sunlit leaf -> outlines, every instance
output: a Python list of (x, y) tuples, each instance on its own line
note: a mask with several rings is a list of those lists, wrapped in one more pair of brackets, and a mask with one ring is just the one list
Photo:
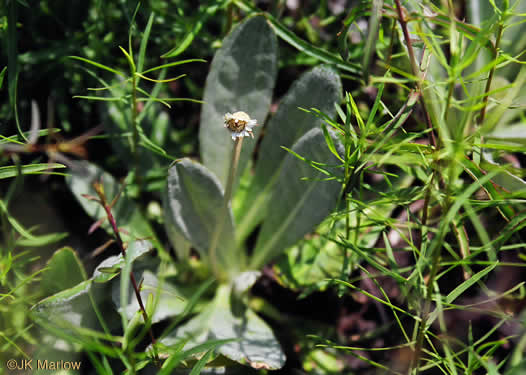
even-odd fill
[[(232, 154), (233, 144), (229, 131), (223, 127), (225, 113), (241, 111), (246, 112), (252, 118), (257, 120), (259, 124), (263, 124), (269, 110), (277, 71), (277, 41), (275, 36), (264, 17), (253, 17), (237, 26), (224, 40), (221, 48), (217, 52), (211, 64), (210, 71), (207, 77), (204, 95), (199, 136), (201, 153), (204, 165), (216, 175), (223, 187), (226, 183)], [(254, 149), (256, 142), (248, 138), (244, 143), (238, 169), (243, 171), (249, 157)], [(257, 127), (253, 131), (257, 139), (261, 127)]]

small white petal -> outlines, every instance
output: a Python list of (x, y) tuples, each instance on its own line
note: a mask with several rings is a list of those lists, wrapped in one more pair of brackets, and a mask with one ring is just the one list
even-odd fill
[[(224, 115), (224, 127), (228, 129), (231, 133), (231, 136), (233, 140), (239, 137), (243, 137), (250, 136), (253, 138), (252, 128), (257, 125), (257, 120), (251, 119), (249, 115), (241, 111), (233, 113), (233, 114), (229, 112)], [(235, 131), (240, 128), (242, 128), (238, 131)]]

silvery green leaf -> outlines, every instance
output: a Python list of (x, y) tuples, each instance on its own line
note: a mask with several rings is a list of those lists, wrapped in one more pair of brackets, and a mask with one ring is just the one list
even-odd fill
[(32, 310), (37, 316), (46, 320), (65, 322), (77, 326), (81, 326), (84, 318), (86, 314), (91, 308), (88, 295), (92, 282), (91, 278), (80, 283), (73, 287), (62, 291), (42, 300), (32, 307)]
[[(32, 319), (50, 328), (50, 334), (46, 334), (42, 336), (40, 345), (47, 348), (65, 351), (82, 351), (82, 346), (81, 342), (74, 339), (79, 337), (81, 331), (85, 333), (91, 330), (94, 332), (100, 328), (94, 309), (95, 304), (102, 314), (109, 313), (105, 309), (112, 305), (106, 302), (106, 296), (103, 289), (95, 288), (92, 279), (88, 279), (68, 289), (63, 290), (40, 301), (31, 308), (31, 313)], [(60, 331), (59, 337), (70, 337), (62, 339), (57, 337), (54, 331)]]
[[(269, 209), (258, 238), (250, 264), (252, 268), (257, 269), (290, 246), (294, 244), (306, 234), (313, 230), (335, 207), (341, 187), (340, 181), (332, 180), (322, 180), (329, 177), (293, 154), (288, 154), (285, 160), (269, 203)], [(299, 139), (292, 149), (292, 151), (310, 161), (327, 164), (325, 168), (335, 176), (339, 176), (343, 168), (334, 167), (340, 164), (339, 160), (332, 154), (327, 145), (322, 131), (316, 127)], [(338, 153), (343, 154), (341, 142), (331, 134)]]
[[(51, 325), (65, 334), (74, 337), (79, 335), (76, 327), (83, 329), (99, 329), (99, 323), (96, 317), (95, 306), (103, 316), (114, 309), (108, 299), (111, 295), (109, 289), (105, 288), (104, 282), (110, 280), (113, 276), (117, 275), (124, 264), (122, 256), (109, 257), (98, 266), (90, 279), (82, 281), (73, 286), (71, 284), (85, 277), (85, 271), (71, 249), (65, 248), (55, 253), (49, 264), (49, 269), (43, 273), (43, 281), (46, 292), (60, 287), (67, 288), (40, 301), (31, 308), (34, 318)], [(126, 251), (130, 262), (135, 260), (152, 249), (151, 244), (143, 239), (131, 243)], [(59, 350), (72, 349), (71, 345), (75, 346), (76, 350), (80, 350), (80, 343), (62, 340), (47, 334), (43, 339), (47, 345)], [(57, 273), (63, 273), (62, 277)], [(54, 269), (61, 266), (61, 269)]]
[[(115, 198), (121, 189), (121, 185), (108, 173), (95, 165), (85, 161), (76, 161), (72, 163), (71, 174), (65, 179), (71, 191), (89, 216), (95, 220), (104, 219), (101, 226), (109, 233), (113, 233), (110, 225), (106, 217), (106, 213), (103, 207), (96, 201), (89, 200), (82, 195), (87, 194), (95, 197), (96, 194), (92, 184), (102, 179), (106, 199), (110, 202)], [(112, 213), (116, 221), (119, 228), (124, 229), (120, 234), (126, 238), (126, 233), (130, 233), (131, 239), (140, 238), (151, 238), (155, 239), (155, 235), (148, 222), (135, 203), (128, 195), (125, 188), (115, 204), (112, 208)]]
[[(384, 181), (375, 181), (372, 195), (365, 193), (362, 197), (363, 205), (357, 205), (351, 204), (345, 216), (336, 219), (332, 217), (328, 218), (316, 228), (317, 236), (301, 241), (296, 245), (291, 247), (285, 252), (285, 256), (280, 257), (274, 265), (275, 273), (280, 280), (280, 283), (291, 289), (302, 289), (311, 287), (315, 284), (322, 285), (327, 278), (340, 278), (350, 273), (354, 264), (361, 261), (359, 255), (349, 249), (341, 246), (339, 238), (346, 238), (346, 229), (348, 224), (350, 228), (360, 228), (354, 241), (359, 248), (370, 248), (374, 247), (382, 233), (386, 233), (389, 228), (389, 220), (394, 209), (401, 204), (407, 205), (422, 198), (422, 189), (410, 187), (414, 180), (413, 176), (400, 173), (399, 177), (390, 178), (389, 185)], [(385, 198), (385, 193), (398, 197), (399, 201), (395, 202)]]
[[(223, 186), (226, 186), (232, 151), (234, 143), (231, 138), (229, 131), (223, 127), (225, 113), (241, 111), (246, 112), (252, 119), (256, 119), (259, 124), (263, 124), (269, 110), (277, 71), (277, 43), (276, 36), (264, 17), (257, 16), (248, 19), (236, 27), (224, 40), (222, 46), (217, 52), (211, 64), (210, 71), (207, 77), (201, 114), (201, 120), (199, 137), (201, 153), (204, 165), (216, 175)], [(244, 141), (238, 170), (242, 173), (256, 143), (254, 140), (249, 139)], [(260, 129), (260, 125), (254, 128), (256, 139)]]
[[(91, 316), (91, 303), (88, 297), (88, 293), (92, 287), (94, 282), (101, 283), (109, 280), (119, 273), (125, 262), (122, 255), (109, 257), (97, 266), (91, 278), (70, 287), (71, 281), (65, 286), (69, 288), (56, 293), (49, 297), (42, 300), (32, 307), (33, 311), (43, 317), (64, 320), (76, 325), (81, 325), (83, 314), (89, 311)], [(43, 274), (43, 281), (46, 285), (50, 283), (49, 278), (53, 276), (58, 270), (54, 270), (58, 265), (62, 265), (68, 267), (59, 271), (69, 276), (73, 281), (77, 277), (82, 277), (84, 273), (83, 269), (77, 258), (72, 255), (70, 249), (65, 248), (56, 252), (49, 264), (51, 268)], [(139, 240), (130, 243), (127, 250), (127, 254), (132, 262), (140, 257), (153, 249), (151, 243), (145, 240)], [(79, 274), (76, 276), (69, 273), (75, 271)]]
[(182, 261), (186, 261), (189, 259), (192, 245), (180, 232), (176, 230), (175, 222), (173, 220), (174, 215), (170, 211), (169, 205), (165, 204), (163, 214), (164, 212), (164, 225), (166, 233), (177, 255), (178, 260)]
[(516, 123), (511, 125), (499, 126), (495, 130), (485, 137), (487, 143), (494, 143), (516, 145), (526, 145), (526, 126), (522, 123)]
[(246, 309), (233, 313), (230, 303), (230, 290), (228, 286), (223, 285), (219, 287), (215, 300), (199, 314), (187, 323), (183, 325), (160, 341), (164, 345), (168, 346), (178, 342), (185, 337), (189, 339), (187, 346), (191, 347), (209, 340), (236, 339), (223, 344), (218, 348), (217, 352), (234, 361), (245, 364), (257, 369), (279, 369), (285, 364), (285, 356), (270, 327), (250, 309)]
[(326, 66), (319, 66), (303, 74), (292, 86), (281, 102), (278, 110), (266, 126), (266, 132), (260, 150), (253, 181), (250, 187), (241, 210), (242, 216), (238, 221), (238, 234), (241, 239), (245, 238), (264, 218), (269, 207), (268, 199), (288, 153), (281, 146), (291, 148), (297, 140), (310, 130), (319, 126), (323, 121), (311, 113), (307, 113), (299, 108), (310, 109), (315, 108), (332, 118), (335, 113), (335, 104), (341, 100), (342, 85), (338, 74)]
[(255, 283), (262, 273), (259, 271), (245, 271), (240, 274), (234, 278), (233, 282), (233, 292), (239, 295), (249, 290)]
[(497, 163), (493, 158), (492, 154), (489, 152), (484, 152), (484, 158), (485, 162), (489, 164), (487, 170), (499, 169), (503, 172), (496, 174), (492, 179), (493, 182), (501, 186), (511, 193), (519, 193), (523, 194), (526, 193), (526, 181), (517, 176), (516, 176), (509, 172), (502, 166)]
[[(177, 288), (166, 281), (160, 283), (156, 275), (147, 270), (142, 273), (142, 280), (140, 293), (143, 301), (147, 301), (150, 294), (153, 294), (156, 305), (153, 316), (151, 318), (153, 324), (169, 317), (181, 314), (184, 310), (187, 303), (182, 297), (182, 293), (177, 290)], [(136, 312), (140, 310), (135, 294), (130, 289), (129, 296), (129, 304), (124, 308), (128, 319), (132, 319)], [(112, 289), (112, 297), (113, 301), (116, 306), (120, 306), (120, 286), (116, 282)], [(123, 307), (118, 307), (120, 313)]]
[[(100, 263), (96, 268), (93, 274), (92, 279), (96, 282), (106, 282), (118, 275), (125, 264), (125, 260), (121, 253), (120, 255), (111, 256)], [(152, 245), (149, 241), (143, 240), (138, 240), (131, 243), (126, 250), (127, 255), (132, 262), (152, 250)]]
[(228, 257), (227, 253), (234, 244), (234, 228), (231, 210), (229, 209), (226, 217), (221, 217), (224, 203), (223, 190), (217, 178), (204, 166), (187, 158), (176, 163), (169, 169), (166, 198), (164, 204), (165, 219), (167, 232), (173, 234), (169, 236), (174, 239), (176, 235), (182, 236), (198, 250), (205, 261), (210, 259), (208, 252), (212, 238), (218, 222), (222, 220), (222, 232), (219, 238), (217, 253), (219, 264), (229, 272), (238, 269), (243, 259), (239, 257)]

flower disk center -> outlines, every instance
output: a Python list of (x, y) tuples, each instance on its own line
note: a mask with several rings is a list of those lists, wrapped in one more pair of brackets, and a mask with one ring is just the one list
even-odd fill
[(226, 121), (227, 128), (232, 131), (237, 132), (244, 130), (247, 123), (247, 121), (239, 120), (241, 119), (235, 119), (233, 118)]

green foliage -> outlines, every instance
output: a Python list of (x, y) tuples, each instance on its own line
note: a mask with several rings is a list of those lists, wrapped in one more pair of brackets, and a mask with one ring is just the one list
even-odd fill
[(285, 249), (299, 241), (327, 216), (336, 205), (340, 188), (337, 179), (341, 179), (340, 171), (335, 168), (338, 160), (326, 146), (322, 131), (318, 129), (312, 129), (299, 139), (294, 145), (284, 161), (274, 189), (271, 194), (269, 204), (278, 203), (268, 214), (261, 229), (251, 262), (252, 267), (259, 268), (269, 261)]
[(341, 95), (341, 83), (334, 71), (324, 66), (315, 68), (301, 76), (293, 85), (282, 100), (276, 113), (269, 121), (266, 127), (266, 134), (261, 143), (261, 155), (255, 168), (255, 172), (242, 206), (238, 214), (238, 235), (243, 241), (266, 215), (268, 208), (271, 204), (270, 195), (281, 171), (287, 152), (283, 147), (292, 148), (295, 142), (311, 129), (319, 127), (322, 121), (303, 111), (297, 109), (301, 108), (306, 109), (314, 107), (326, 113), (331, 117), (335, 114), (334, 103), (339, 102)]
[[(524, 282), (523, 277), (526, 180), (524, 169), (526, 70), (524, 66), (526, 4), (518, 0), (451, 2), (386, 1), (349, 2), (340, 10), (336, 1), (273, 2), (208, 0), (197, 5), (182, 1), (56, 3), (45, 0), (37, 5), (15, 0), (2, 3), (0, 87), (2, 132), (0, 142), (0, 350), (1, 370), (8, 358), (82, 359), (92, 373), (264, 373), (287, 365), (285, 371), (320, 374), (390, 373), (401, 374), (518, 374), (524, 371)], [(232, 140), (223, 115), (242, 111), (258, 121), (251, 138)], [(45, 199), (60, 218), (31, 206), (29, 215), (20, 212), (19, 200)]]
[[(210, 261), (208, 252), (218, 220), (223, 220), (223, 230), (219, 239), (219, 263), (222, 268), (237, 270), (241, 266), (240, 262), (242, 258), (228, 256), (229, 248), (235, 246), (233, 220), (230, 212), (226, 217), (221, 216), (221, 207), (223, 203), (223, 192), (220, 184), (216, 177), (205, 167), (188, 159), (182, 159), (170, 168), (167, 184), (165, 206), (166, 228), (168, 233), (175, 233), (170, 237), (176, 239), (175, 235), (183, 237), (198, 250), (204, 263)], [(174, 241), (174, 245), (177, 249), (181, 244)]]
[(203, 309), (201, 313), (174, 332), (167, 335), (162, 341), (164, 345), (171, 345), (182, 337), (189, 339), (191, 344), (199, 344), (211, 339), (228, 339), (232, 340), (218, 348), (218, 352), (228, 358), (237, 362), (245, 363), (257, 369), (280, 369), (284, 364), (285, 358), (270, 327), (250, 309), (243, 306), (231, 307), (231, 292), (226, 284), (219, 287), (219, 288), (213, 301)]
[[(216, 175), (223, 187), (226, 186), (233, 144), (229, 135), (223, 128), (216, 125), (224, 122), (224, 115), (228, 112), (244, 111), (261, 123), (263, 123), (269, 111), (277, 72), (277, 43), (275, 35), (263, 17), (254, 17), (239, 25), (226, 37), (211, 64), (210, 72), (207, 76), (203, 99), (205, 103), (202, 108), (199, 138), (203, 164)], [(239, 164), (240, 172), (244, 170), (255, 146), (255, 142), (245, 142)], [(260, 127), (256, 127), (254, 131), (255, 138), (259, 135)]]
[(105, 193), (110, 197), (115, 198), (115, 204), (112, 208), (119, 226), (137, 238), (144, 238), (154, 236), (153, 232), (149, 224), (131, 198), (129, 198), (129, 192), (125, 190), (121, 192), (121, 186), (113, 177), (96, 166), (86, 162), (76, 162), (72, 165), (71, 174), (65, 179), (73, 194), (78, 198), (79, 202), (90, 216), (98, 221), (101, 221), (101, 225), (106, 231), (111, 231), (111, 227), (106, 219), (106, 214), (103, 207), (95, 201), (89, 200), (83, 197), (94, 193), (92, 186), (95, 182), (102, 181)]

